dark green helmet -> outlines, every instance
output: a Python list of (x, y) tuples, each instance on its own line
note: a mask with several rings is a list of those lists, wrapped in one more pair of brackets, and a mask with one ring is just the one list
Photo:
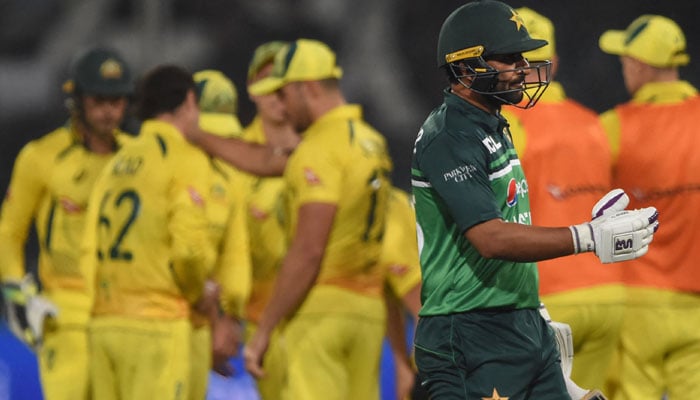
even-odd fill
[[(522, 108), (528, 108), (534, 106), (550, 82), (551, 62), (547, 60), (532, 66), (522, 57), (523, 53), (545, 46), (548, 41), (531, 38), (521, 17), (509, 6), (499, 1), (491, 0), (484, 0), (468, 3), (458, 8), (446, 18), (440, 32), (438, 42), (438, 66), (446, 69), (451, 82), (459, 82), (462, 86), (485, 96), (487, 100), (497, 105), (510, 104)], [(514, 73), (524, 78), (519, 86), (504, 86), (499, 79), (500, 74), (509, 72)], [(489, 64), (489, 59), (514, 66), (508, 69), (497, 69)], [(523, 103), (523, 97), (527, 97), (527, 101)]]
[(133, 87), (130, 70), (123, 58), (116, 52), (112, 50), (104, 48), (94, 48), (79, 56), (73, 65), (71, 73), (71, 80), (64, 85), (64, 89), (68, 92), (78, 95), (128, 96), (132, 91)]
[(437, 58), (439, 67), (465, 58), (476, 57), (488, 58), (493, 55), (502, 55), (522, 53), (539, 48), (546, 45), (548, 41), (531, 38), (520, 16), (509, 6), (499, 1), (488, 0), (470, 2), (460, 7), (450, 14), (443, 24), (439, 34)]

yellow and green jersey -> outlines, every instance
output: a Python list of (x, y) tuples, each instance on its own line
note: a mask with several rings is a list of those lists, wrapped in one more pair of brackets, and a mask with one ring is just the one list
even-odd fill
[[(282, 260), (287, 250), (287, 239), (284, 227), (284, 181), (282, 177), (259, 177), (247, 175), (248, 196), (247, 205), (247, 217), (250, 240), (251, 259), (253, 267), (253, 287), (247, 309), (246, 316), (248, 320), (257, 323), (272, 294), (275, 279)], [(258, 115), (245, 129), (242, 138), (247, 141), (262, 144), (267, 142), (262, 127), (262, 123)]]
[(212, 277), (221, 287), (221, 303), (225, 312), (230, 315), (242, 318), (244, 314), (244, 308), (250, 294), (252, 278), (249, 239), (246, 217), (246, 195), (245, 180), (239, 172), (220, 160), (210, 159), (212, 178), (206, 212), (209, 223), (210, 242), (215, 246), (217, 256)]
[(189, 144), (175, 127), (165, 122), (151, 120), (144, 122), (138, 138), (121, 149), (105, 168), (97, 182), (91, 198), (84, 240), (85, 258), (81, 266), (85, 274), (95, 273), (96, 294), (93, 314), (162, 319), (183, 318), (188, 316), (190, 304), (200, 297), (204, 281), (212, 274), (215, 255), (205, 207), (211, 202), (210, 195), (212, 176), (209, 158), (202, 152)]
[(340, 287), (365, 295), (380, 297), (385, 275), (379, 264), (382, 237), (384, 233), (390, 185), (389, 176), (392, 166), (387, 151), (385, 139), (362, 119), (361, 107), (354, 105), (344, 105), (331, 110), (311, 125), (304, 134), (303, 139), (289, 159), (284, 176), (288, 192), (289, 223), (287, 227), (290, 237), (295, 233), (299, 208), (307, 203), (328, 203), (336, 205), (337, 209), (322, 263), (316, 286), (325, 285)]
[[(0, 220), (0, 275), (4, 281), (18, 280), (25, 275), (25, 244), (32, 221), (34, 221), (39, 245), (38, 275), (45, 295), (61, 309), (60, 319), (67, 323), (86, 323), (89, 306), (88, 283), (80, 273), (78, 266), (87, 205), (91, 190), (98, 176), (113, 154), (98, 154), (88, 150), (75, 130), (74, 124), (69, 123), (25, 145), (16, 158), (11, 180), (4, 200)], [(118, 130), (115, 134), (119, 144), (129, 141), (132, 137)]]
[(421, 276), (416, 231), (416, 221), (414, 208), (409, 194), (398, 188), (392, 187), (389, 200), (385, 232), (383, 238), (380, 262), (386, 274), (386, 283), (396, 297), (401, 298), (421, 282)]

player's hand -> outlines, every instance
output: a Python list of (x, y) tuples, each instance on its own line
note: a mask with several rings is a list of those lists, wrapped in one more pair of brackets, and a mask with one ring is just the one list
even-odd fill
[(204, 287), (200, 298), (195, 305), (195, 310), (202, 315), (207, 316), (212, 323), (218, 318), (219, 306), (220, 287), (219, 284), (212, 280), (207, 280), (204, 285)]
[(405, 358), (394, 356), (396, 371), (396, 390), (397, 400), (402, 400), (409, 399), (415, 383), (415, 373), (411, 366)]
[(627, 195), (620, 189), (615, 189), (602, 198), (594, 207), (592, 213), (593, 218), (590, 222), (569, 227), (573, 235), (575, 253), (593, 251), (603, 263), (609, 263), (630, 260), (640, 257), (647, 253), (648, 248), (659, 225), (657, 209), (652, 207), (636, 210), (623, 210), (629, 202)]
[(212, 360), (213, 362), (212, 369), (221, 375), (227, 377), (233, 375), (234, 371), (228, 360), (238, 354), (238, 349), (242, 342), (242, 327), (239, 321), (232, 317), (224, 315), (216, 319), (212, 327)]
[(270, 340), (270, 333), (264, 332), (258, 329), (253, 335), (244, 348), (244, 360), (246, 369), (251, 375), (257, 379), (263, 378), (266, 375), (262, 364), (264, 356), (268, 348)]
[(57, 306), (43, 296), (37, 294), (37, 288), (32, 276), (27, 274), (21, 281), (8, 281), (2, 284), (2, 292), (4, 296), (6, 312), (9, 327), (13, 334), (26, 344), (36, 350), (41, 345), (43, 338), (45, 321), (50, 318), (56, 318), (58, 314), (58, 310)]

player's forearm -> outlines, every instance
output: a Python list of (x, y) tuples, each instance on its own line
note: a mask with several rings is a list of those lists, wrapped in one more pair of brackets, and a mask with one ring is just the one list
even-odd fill
[(286, 256), (277, 278), (273, 296), (264, 311), (258, 326), (259, 330), (270, 333), (279, 322), (290, 315), (303, 303), (314, 284), (319, 273), (323, 252), (305, 252), (302, 247), (293, 245)]
[(539, 227), (514, 223), (510, 223), (497, 219), (493, 219), (470, 228), (465, 234), (466, 238), (473, 244), (482, 257), (487, 258), (523, 262), (539, 261), (574, 254), (572, 232), (566, 227), (551, 228), (547, 227)]
[(0, 235), (0, 281), (15, 280), (19, 280), (25, 275), (24, 260), (24, 240), (16, 236), (6, 234), (3, 231)]
[(262, 176), (281, 176), (284, 171), (288, 156), (284, 151), (273, 147), (253, 143), (249, 143), (237, 138), (226, 138), (206, 133), (203, 133), (193, 140), (195, 144), (211, 155), (224, 161), (232, 165), (237, 168), (252, 174)]
[(409, 362), (409, 356), (407, 351), (405, 331), (405, 321), (399, 301), (391, 294), (385, 292), (385, 301), (387, 309), (387, 331), (386, 335), (393, 352), (395, 358), (407, 363)]

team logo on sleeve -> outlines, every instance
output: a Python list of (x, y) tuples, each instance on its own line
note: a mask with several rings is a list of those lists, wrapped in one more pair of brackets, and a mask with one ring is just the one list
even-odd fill
[(251, 216), (257, 220), (266, 220), (269, 215), (269, 213), (262, 209), (257, 207), (254, 205), (250, 205), (249, 210)]
[(205, 202), (203, 197), (194, 187), (190, 186), (188, 186), (187, 190), (190, 197), (192, 201), (196, 206), (203, 207)]
[(506, 199), (508, 207), (512, 207), (516, 205), (518, 200), (518, 192), (517, 183), (515, 179), (511, 178), (508, 184), (507, 193), (507, 199)]
[(307, 183), (312, 186), (316, 186), (321, 184), (322, 183), (320, 177), (309, 167), (305, 167), (304, 170), (304, 177)]
[(400, 277), (404, 275), (408, 272), (409, 268), (408, 266), (400, 264), (392, 264), (388, 266), (388, 271), (393, 275), (398, 276)]

